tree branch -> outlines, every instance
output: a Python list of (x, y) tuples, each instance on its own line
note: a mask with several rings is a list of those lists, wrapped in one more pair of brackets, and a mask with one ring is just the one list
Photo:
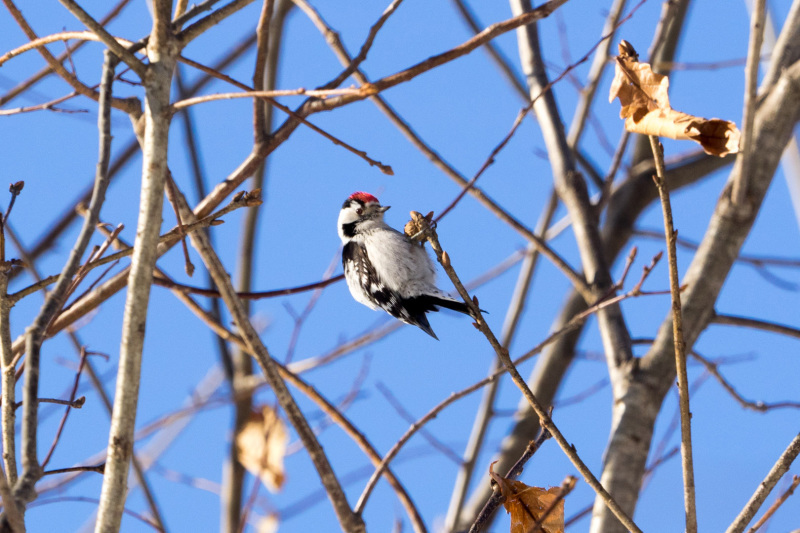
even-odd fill
[(657, 137), (649, 136), (656, 168), (656, 173), (653, 178), (661, 200), (668, 257), (670, 288), (672, 307), (673, 340), (676, 372), (678, 379), (679, 401), (681, 428), (681, 450), (684, 487), (684, 502), (686, 517), (686, 533), (697, 533), (696, 501), (691, 430), (691, 417), (687, 370), (686, 369), (686, 347), (683, 338), (683, 329), (680, 279), (678, 273), (676, 242), (678, 232), (674, 228), (670, 198), (664, 182), (664, 172), (663, 147)]
[(116, 38), (107, 31), (104, 26), (95, 20), (78, 4), (73, 0), (59, 0), (65, 7), (93, 33), (122, 61), (126, 64), (143, 80), (146, 70), (145, 65), (129, 50), (118, 42)]
[(241, 300), (237, 297), (229, 276), (209, 243), (206, 235), (202, 233), (192, 233), (192, 245), (197, 249), (213, 278), (244, 340), (254, 355), (277, 399), (307, 450), (324, 486), (342, 527), (347, 532), (365, 532), (364, 524), (360, 516), (351, 510), (344, 493), (333, 471), (323, 450), (280, 375), (277, 366), (252, 325)]
[(34, 485), (42, 475), (37, 456), (37, 447), (39, 363), (41, 346), (49, 326), (63, 305), (66, 296), (97, 223), (108, 185), (107, 171), (110, 156), (111, 136), (110, 132), (111, 90), (114, 75), (115, 61), (110, 55), (105, 54), (102, 76), (100, 106), (98, 114), (99, 144), (99, 153), (94, 187), (88, 210), (89, 214), (85, 220), (75, 244), (54, 288), (48, 295), (37, 317), (26, 333), (26, 369), (23, 396), (22, 432), (23, 472), (14, 489), (15, 496), (21, 500), (28, 502), (35, 498)]
[(731, 196), (733, 203), (738, 204), (743, 204), (746, 200), (752, 153), (751, 140), (754, 134), (754, 119), (756, 112), (759, 62), (764, 33), (766, 0), (754, 0), (750, 26), (750, 33), (747, 62), (745, 69), (745, 94), (742, 121), (742, 135), (740, 141), (740, 151), (737, 162), (742, 168), (737, 174), (737, 179), (733, 182)]
[(140, 208), (124, 313), (115, 399), (108, 444), (108, 453), (95, 532), (116, 532), (120, 525), (124, 507), (129, 466), (133, 451), (134, 433), (143, 345), (152, 274), (155, 265), (161, 221), (165, 181), (167, 176), (167, 155), (170, 121), (169, 106), (172, 75), (176, 64), (177, 48), (170, 30), (171, 2), (167, 0), (154, 0), (153, 5), (153, 25), (148, 45), (148, 56), (150, 60), (144, 82), (146, 96), (142, 144), (143, 150), (143, 163)]
[(727, 529), (725, 533), (742, 533), (747, 525), (753, 518), (764, 501), (780, 479), (788, 470), (793, 462), (800, 453), (800, 434), (797, 434), (778, 459), (770, 471), (765, 478), (760, 484), (748, 502), (734, 521)]

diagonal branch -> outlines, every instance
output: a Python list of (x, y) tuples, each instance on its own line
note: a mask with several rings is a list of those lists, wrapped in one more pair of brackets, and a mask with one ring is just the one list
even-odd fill
[(146, 69), (145, 65), (129, 50), (117, 41), (117, 39), (108, 32), (105, 27), (92, 17), (78, 4), (73, 0), (59, 0), (67, 9), (91, 31), (122, 61), (126, 64), (143, 80), (145, 75)]
[[(69, 72), (46, 48), (42, 47), (37, 49), (53, 70), (77, 92), (96, 101), (99, 101), (99, 94), (78, 80), (76, 76)], [(37, 39), (37, 35), (30, 26), (12, 0), (2, 0), (6, 7), (29, 40), (33, 41)], [(137, 98), (112, 98), (111, 105), (115, 108), (120, 109), (132, 115), (137, 116), (141, 113), (141, 104)]]
[[(178, 34), (177, 38), (183, 47), (212, 27), (231, 15), (253, 2), (255, 0), (234, 0), (225, 5), (189, 26)], [(190, 10), (186, 15), (177, 20), (181, 21), (196, 13), (194, 10)]]
[(342, 528), (348, 532), (365, 532), (364, 524), (360, 516), (352, 511), (337, 478), (328, 461), (327, 457), (302, 412), (297, 405), (279, 373), (278, 366), (269, 353), (252, 324), (242, 302), (237, 296), (229, 276), (209, 242), (206, 234), (198, 232), (192, 234), (192, 243), (199, 253), (213, 278), (231, 315), (242, 337), (249, 349), (254, 355), (277, 399), (307, 450), (332, 503)]
[(72, 279), (80, 265), (80, 261), (94, 232), (108, 184), (107, 172), (110, 155), (111, 139), (110, 127), (111, 101), (111, 89), (116, 61), (106, 52), (104, 59), (102, 78), (100, 89), (101, 96), (98, 117), (99, 141), (100, 146), (94, 187), (88, 211), (89, 213), (55, 287), (48, 295), (38, 315), (26, 333), (26, 371), (23, 391), (22, 456), (23, 473), (14, 488), (15, 496), (24, 501), (30, 501), (35, 498), (34, 485), (41, 476), (41, 468), (38, 462), (37, 449), (39, 362), (41, 346), (49, 325), (63, 305), (63, 301), (72, 283)]
[(753, 518), (762, 504), (780, 479), (789, 469), (791, 465), (800, 453), (800, 434), (797, 434), (775, 463), (770, 471), (765, 478), (760, 484), (748, 502), (734, 521), (727, 529), (725, 533), (742, 533), (747, 525)]
[(605, 489), (578, 455), (575, 449), (566, 439), (551, 419), (548, 412), (533, 394), (524, 379), (519, 373), (509, 355), (508, 351), (498, 341), (484, 319), (482, 315), (476, 299), (471, 298), (462, 284), (451, 265), (449, 258), (440, 245), (435, 230), (429, 227), (425, 228), (427, 224), (423, 216), (419, 216), (415, 218), (423, 228), (424, 234), (445, 270), (461, 296), (469, 308), (476, 321), (477, 327), (485, 336), (515, 384), (520, 390), (526, 400), (537, 414), (541, 425), (554, 439), (568, 458), (590, 486), (614, 514), (630, 531), (637, 532), (641, 531), (626, 513)]

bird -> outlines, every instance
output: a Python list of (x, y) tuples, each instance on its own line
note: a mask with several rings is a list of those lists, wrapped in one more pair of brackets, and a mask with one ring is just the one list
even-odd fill
[(433, 262), (422, 245), (414, 242), (407, 236), (389, 226), (384, 220), (384, 214), (391, 206), (382, 206), (376, 197), (369, 193), (359, 191), (352, 194), (344, 201), (338, 219), (338, 234), (343, 244), (342, 263), (345, 277), (350, 293), (356, 301), (374, 310), (381, 309), (405, 323), (416, 326), (432, 337), (438, 340), (426, 316), (427, 312), (436, 312), (442, 307), (475, 317), (467, 305), (450, 297), (436, 286), (436, 270)]

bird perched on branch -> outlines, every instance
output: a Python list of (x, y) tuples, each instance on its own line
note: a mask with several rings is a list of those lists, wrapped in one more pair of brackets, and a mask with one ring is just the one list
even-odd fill
[(372, 194), (356, 191), (345, 200), (338, 218), (338, 233), (344, 245), (342, 256), (343, 268), (348, 287), (354, 299), (372, 309), (382, 309), (399, 320), (418, 327), (438, 340), (427, 319), (426, 313), (444, 307), (473, 316), (467, 304), (453, 299), (435, 286), (436, 271), (433, 262), (424, 248), (384, 222), (384, 213), (391, 206), (382, 206)]

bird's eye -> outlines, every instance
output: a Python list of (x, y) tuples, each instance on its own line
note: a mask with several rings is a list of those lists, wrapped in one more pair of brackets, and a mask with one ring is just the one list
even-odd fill
[(357, 207), (356, 212), (358, 215), (362, 215), (363, 214), (363, 210), (362, 208), (358, 208)]

